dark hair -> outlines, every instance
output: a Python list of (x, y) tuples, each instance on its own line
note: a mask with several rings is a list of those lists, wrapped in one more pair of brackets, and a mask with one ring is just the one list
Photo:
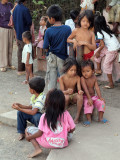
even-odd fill
[(52, 26), (49, 22), (48, 20), (46, 23), (46, 28), (48, 28)]
[(81, 28), (81, 20), (85, 17), (87, 17), (88, 21), (89, 21), (90, 25), (89, 29), (93, 27), (94, 23), (94, 15), (92, 10), (84, 10), (79, 16), (78, 24)]
[(77, 68), (77, 73), (78, 71), (78, 66), (77, 62), (75, 58), (70, 57), (68, 58), (67, 58), (63, 66), (63, 73), (66, 73), (74, 64)]
[(56, 126), (58, 118), (60, 118), (61, 119), (65, 109), (65, 97), (62, 91), (57, 89), (52, 89), (54, 90), (49, 91), (46, 98), (45, 105), (46, 112), (44, 120), (44, 123), (46, 119), (47, 121), (47, 123), (48, 127), (53, 129), (54, 131), (56, 128)]
[(33, 77), (29, 82), (29, 84), (30, 88), (34, 90), (38, 93), (39, 93), (39, 94), (43, 92), (45, 87), (45, 80), (42, 78), (38, 76), (37, 77)]
[(94, 69), (94, 65), (93, 61), (89, 60), (85, 60), (81, 62), (81, 71), (84, 67), (89, 66), (90, 66), (93, 71)]
[(32, 41), (32, 36), (30, 31), (26, 31), (21, 35), (25, 38), (27, 38), (31, 43)]
[(54, 18), (56, 22), (57, 21), (62, 21), (62, 10), (59, 5), (53, 4), (55, 5), (52, 5), (48, 8), (47, 13), (48, 17), (50, 18)]
[(75, 10), (71, 10), (70, 12), (70, 16), (74, 22), (75, 19), (76, 21), (77, 16), (78, 18), (79, 12), (80, 11)]
[(40, 18), (43, 18), (46, 23), (48, 21), (48, 17), (47, 16), (43, 16)]
[(26, 0), (18, 0), (18, 2), (17, 0), (18, 4), (24, 3)]
[(100, 33), (103, 35), (104, 38), (104, 36), (102, 32), (102, 30), (106, 32), (106, 33), (110, 35), (111, 38), (113, 33), (112, 31), (108, 25), (107, 24), (104, 16), (99, 16), (101, 15), (97, 16), (96, 16), (94, 20), (94, 26), (96, 35), (98, 31)]

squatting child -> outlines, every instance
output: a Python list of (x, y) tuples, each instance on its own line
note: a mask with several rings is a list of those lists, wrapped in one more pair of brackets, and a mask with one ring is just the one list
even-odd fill
[[(86, 60), (90, 59), (92, 58), (94, 54), (94, 50), (96, 49), (95, 37), (94, 33), (89, 29), (93, 27), (94, 17), (93, 12), (90, 10), (86, 10), (84, 11), (80, 14), (78, 24), (80, 27), (81, 28), (76, 28), (72, 33), (67, 40), (68, 43), (73, 43), (74, 47), (75, 50), (77, 46), (82, 46), (82, 45), (84, 46), (84, 50), (83, 59)], [(79, 54), (78, 52), (77, 54)]]
[(74, 120), (75, 123), (78, 123), (83, 103), (83, 91), (81, 90), (81, 86), (80, 77), (77, 75), (78, 67), (76, 60), (72, 58), (68, 58), (65, 63), (63, 67), (63, 70), (64, 74), (60, 77), (59, 81), (60, 85), (60, 88), (63, 92), (65, 96), (66, 102), (66, 106), (67, 106), (71, 103), (77, 103), (77, 112), (76, 116)]
[(45, 148), (63, 148), (68, 146), (68, 138), (72, 138), (72, 135), (71, 135), (75, 129), (75, 125), (73, 120), (68, 111), (65, 110), (65, 97), (62, 91), (56, 89), (52, 89), (54, 90), (49, 91), (46, 98), (45, 105), (46, 112), (41, 116), (40, 121), (38, 128), (32, 127), (28, 127), (26, 130), (26, 139), (32, 143), (35, 149), (36, 150), (32, 153), (34, 154), (29, 155), (29, 158), (35, 157), (35, 156), (39, 155), (42, 151), (40, 147), (41, 146)]
[(25, 130), (27, 126), (27, 121), (31, 122), (32, 123), (37, 127), (39, 123), (40, 118), (42, 114), (43, 112), (44, 114), (44, 104), (46, 96), (45, 95), (43, 92), (45, 86), (45, 82), (43, 78), (39, 77), (36, 77), (32, 78), (29, 82), (29, 90), (32, 95), (33, 93), (33, 96), (31, 98), (30, 105), (28, 106), (17, 103), (14, 103), (12, 106), (12, 108), (18, 110), (17, 115), (17, 130), (20, 135), (19, 140), (20, 140), (24, 139), (25, 135)]
[(26, 80), (22, 82), (24, 83), (22, 84), (28, 84), (30, 78), (31, 79), (33, 77), (33, 73), (32, 69), (33, 65), (33, 57), (32, 42), (32, 36), (30, 32), (31, 31), (27, 31), (22, 34), (23, 41), (25, 44), (24, 49), (23, 47), (22, 58), (22, 63), (26, 64), (25, 65), (26, 73)]
[[(85, 121), (84, 124), (85, 126), (89, 126), (91, 123), (91, 116), (93, 112), (94, 107), (96, 107), (98, 109), (99, 115), (98, 121), (103, 123), (107, 123), (108, 121), (105, 119), (103, 119), (103, 115), (105, 110), (105, 101), (102, 97), (99, 86), (98, 85), (97, 79), (95, 75), (94, 74), (94, 65), (92, 61), (90, 60), (86, 61), (81, 62), (81, 66), (82, 74), (81, 81), (82, 87), (85, 93), (83, 100), (84, 102), (84, 114), (86, 115), (87, 119), (86, 123)], [(96, 90), (97, 95), (96, 97), (95, 92)]]
[(47, 69), (46, 80), (48, 80), (48, 90), (50, 90), (54, 88), (57, 88), (57, 73), (59, 72), (60, 76), (62, 74), (62, 70), (64, 62), (64, 60), (68, 57), (67, 52), (67, 39), (71, 33), (71, 29), (70, 27), (66, 25), (62, 25), (62, 9), (57, 5), (53, 5), (49, 7), (47, 11), (48, 19), (49, 21), (53, 26), (47, 29), (45, 33), (44, 40), (43, 48), (46, 49), (48, 49), (47, 64)]

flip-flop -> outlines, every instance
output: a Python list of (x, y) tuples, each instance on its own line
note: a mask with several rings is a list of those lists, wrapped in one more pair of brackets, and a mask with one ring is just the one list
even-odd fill
[(107, 85), (105, 87), (104, 85), (104, 89), (113, 89), (114, 87)]
[(8, 69), (15, 70), (16, 70), (15, 66), (9, 66)]
[(89, 121), (85, 121), (83, 124), (85, 127), (90, 126), (91, 122)]
[(101, 76), (103, 74), (101, 73), (95, 73), (95, 76)]
[(105, 123), (108, 123), (108, 120), (104, 119), (99, 122)]
[(1, 68), (1, 72), (6, 72), (8, 70), (5, 68)]

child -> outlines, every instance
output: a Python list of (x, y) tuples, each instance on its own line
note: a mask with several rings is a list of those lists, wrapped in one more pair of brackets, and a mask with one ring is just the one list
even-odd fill
[(24, 49), (23, 47), (22, 58), (22, 63), (25, 63), (26, 75), (26, 80), (22, 82), (24, 83), (22, 84), (28, 84), (30, 78), (31, 79), (33, 77), (33, 73), (32, 69), (33, 65), (33, 56), (32, 45), (31, 41), (32, 43), (32, 36), (30, 32), (31, 31), (27, 31), (22, 34), (23, 41), (25, 44)]
[(101, 65), (101, 61), (104, 56), (105, 56), (104, 64), (103, 65), (103, 70), (105, 74), (106, 72), (108, 79), (109, 83), (110, 84), (104, 87), (107, 89), (115, 88), (114, 87), (114, 85), (112, 77), (113, 63), (115, 60), (118, 54), (118, 51), (120, 47), (120, 44), (115, 36), (106, 23), (104, 16), (97, 16), (94, 23), (95, 25), (95, 31), (97, 35), (97, 39), (101, 40), (100, 41), (100, 45), (99, 47), (95, 52), (95, 61), (97, 64), (97, 66), (96, 75), (100, 75), (102, 74)]
[(27, 125), (27, 121), (31, 122), (32, 123), (37, 127), (39, 123), (40, 118), (42, 114), (43, 112), (44, 114), (44, 104), (46, 96), (45, 95), (43, 92), (45, 86), (45, 82), (43, 78), (39, 77), (36, 77), (32, 78), (29, 82), (29, 90), (31, 94), (33, 94), (32, 98), (31, 96), (31, 101), (29, 106), (26, 106), (18, 103), (14, 103), (11, 107), (17, 110), (18, 110), (17, 115), (17, 129), (19, 134), (20, 132), (20, 135), (19, 140), (20, 140), (24, 139), (25, 135), (25, 130)]
[(35, 43), (36, 43), (38, 49), (39, 47), (40, 49), (40, 53), (38, 55), (38, 59), (41, 58), (45, 58), (43, 55), (43, 41), (44, 33), (46, 29), (46, 25), (48, 18), (46, 16), (42, 16), (40, 20), (40, 25), (39, 34), (37, 39)]
[(72, 31), (76, 28), (76, 25), (78, 22), (79, 11), (75, 10), (71, 10), (73, 11), (70, 11), (70, 15), (71, 19), (66, 20), (65, 25), (71, 26), (70, 27)]
[(40, 154), (42, 151), (40, 147), (41, 146), (45, 148), (63, 148), (68, 146), (68, 137), (67, 139), (68, 134), (73, 133), (73, 132), (75, 129), (75, 125), (73, 120), (68, 111), (65, 111), (65, 98), (63, 92), (59, 90), (55, 89), (52, 90), (48, 92), (45, 103), (46, 113), (41, 116), (40, 122), (38, 128), (28, 127), (26, 130), (26, 139), (32, 143), (35, 148), (35, 149), (34, 153), (29, 156), (29, 158), (32, 158)]
[(48, 19), (49, 21), (53, 26), (47, 29), (44, 38), (44, 43), (43, 47), (44, 49), (48, 49), (49, 54), (47, 57), (47, 70), (46, 79), (48, 79), (48, 90), (50, 90), (54, 88), (57, 88), (57, 72), (59, 72), (61, 76), (62, 72), (62, 70), (64, 62), (64, 60), (68, 57), (67, 52), (67, 39), (71, 33), (71, 29), (69, 26), (63, 25), (62, 24), (62, 9), (57, 5), (53, 5), (49, 7), (47, 11)]
[(74, 48), (75, 50), (77, 46), (82, 46), (82, 45), (84, 46), (84, 50), (83, 59), (86, 60), (90, 59), (92, 58), (94, 54), (94, 50), (96, 49), (95, 36), (93, 32), (89, 29), (93, 27), (94, 16), (92, 12), (93, 11), (87, 10), (86, 10), (84, 11), (80, 14), (79, 19), (78, 26), (79, 24), (80, 28), (76, 28), (72, 33), (67, 40), (68, 43), (73, 43)]
[(83, 9), (80, 10), (84, 10), (88, 9), (94, 11), (94, 4), (99, 0), (81, 0), (81, 5), (79, 6)]
[(81, 89), (80, 78), (77, 74), (77, 68), (78, 66), (76, 60), (72, 58), (68, 58), (65, 63), (63, 68), (64, 72), (64, 75), (61, 76), (59, 80), (60, 86), (60, 88), (63, 92), (65, 96), (66, 102), (67, 107), (70, 103), (77, 103), (77, 112), (74, 122), (77, 123), (78, 123), (80, 115), (81, 110), (83, 103), (83, 91)]
[[(103, 115), (105, 110), (105, 102), (101, 95), (100, 89), (98, 85), (97, 79), (94, 74), (94, 65), (92, 61), (90, 60), (86, 61), (82, 61), (81, 64), (81, 68), (82, 74), (81, 81), (82, 87), (85, 93), (84, 98), (84, 114), (86, 115), (87, 119), (86, 123), (85, 121), (84, 124), (85, 126), (89, 126), (91, 122), (91, 116), (93, 112), (94, 107), (96, 107), (98, 109), (99, 113), (99, 117), (98, 121), (101, 122), (105, 123), (109, 122), (105, 119), (103, 119)], [(97, 96), (95, 96), (95, 95), (95, 90), (97, 94)]]

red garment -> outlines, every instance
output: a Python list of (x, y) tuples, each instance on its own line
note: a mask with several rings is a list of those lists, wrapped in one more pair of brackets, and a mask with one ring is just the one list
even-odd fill
[(89, 52), (91, 53), (85, 54), (83, 55), (83, 59), (86, 60), (92, 59), (90, 58), (94, 55), (94, 51)]

